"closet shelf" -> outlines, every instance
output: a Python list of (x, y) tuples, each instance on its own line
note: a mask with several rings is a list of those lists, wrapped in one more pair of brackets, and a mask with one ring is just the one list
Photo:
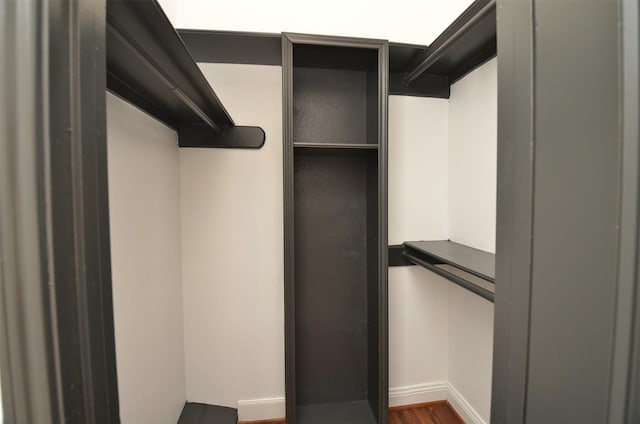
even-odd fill
[(428, 75), (436, 75), (447, 76), (450, 85), (454, 83), (479, 66), (497, 55), (496, 28), (496, 0), (476, 0), (422, 53), (422, 57), (418, 64), (403, 78), (402, 85), (407, 88), (415, 81)]
[(178, 131), (180, 147), (226, 147), (259, 148), (264, 144), (264, 132), (261, 128), (237, 126), (211, 87), (156, 0), (107, 0), (107, 86), (110, 91), (148, 113)]
[(298, 142), (294, 142), (294, 147), (297, 148), (320, 149), (347, 149), (370, 150), (374, 150), (378, 149), (378, 144), (352, 143), (316, 143)]
[[(437, 241), (412, 241), (403, 243), (405, 250), (402, 255), (403, 258), (412, 263), (428, 269), (473, 292), (490, 301), (494, 300), (493, 285), (495, 281), (495, 255), (484, 251), (447, 240)], [(481, 284), (473, 278), (465, 278), (464, 274), (450, 271), (441, 265), (447, 265), (455, 269), (479, 278), (491, 284)]]

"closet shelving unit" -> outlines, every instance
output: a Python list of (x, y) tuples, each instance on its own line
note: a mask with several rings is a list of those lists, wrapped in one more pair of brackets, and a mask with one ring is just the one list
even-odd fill
[[(466, 9), (430, 46), (419, 53), (411, 53), (409, 46), (397, 51), (396, 63), (404, 63), (405, 72), (400, 71), (392, 74), (390, 82), (392, 93), (412, 95), (430, 95), (442, 82), (438, 78), (446, 81), (446, 90), (440, 91), (449, 97), (449, 86), (457, 81), (496, 55), (496, 7), (495, 0), (477, 0)], [(433, 241), (406, 241), (401, 246), (389, 246), (390, 266), (416, 265), (421, 266), (490, 301), (494, 302), (495, 264), (495, 255), (487, 252), (447, 240)]]
[(237, 126), (200, 70), (185, 45), (156, 0), (107, 0), (107, 86), (110, 91), (145, 111), (174, 129), (178, 132), (180, 147), (260, 148), (265, 142), (265, 133), (260, 127)]
[[(288, 424), (306, 424), (342, 422), (357, 424), (387, 424), (388, 418), (387, 253), (387, 106), (389, 94), (449, 98), (449, 86), (496, 54), (495, 0), (477, 0), (429, 46), (411, 45), (353, 38), (302, 35), (183, 30), (178, 33), (155, 0), (109, 0), (107, 10), (107, 83), (110, 90), (178, 131), (180, 147), (221, 147), (260, 148), (264, 142), (264, 132), (259, 127), (237, 127), (195, 62), (283, 65), (284, 147), (286, 410)], [(483, 292), (457, 269), (491, 284), (493, 277), (487, 270), (490, 255), (449, 241), (407, 242), (398, 251), (405, 262), (422, 265), (483, 296)], [(186, 404), (179, 424), (198, 423), (206, 418), (234, 422), (235, 410), (199, 404)]]
[(283, 34), (282, 44), (284, 121), (285, 305), (286, 418), (288, 424), (325, 424), (329, 423), (384, 424), (388, 422), (387, 320), (387, 220), (386, 216), (387, 202), (387, 91), (388, 45), (387, 41), (291, 34)]

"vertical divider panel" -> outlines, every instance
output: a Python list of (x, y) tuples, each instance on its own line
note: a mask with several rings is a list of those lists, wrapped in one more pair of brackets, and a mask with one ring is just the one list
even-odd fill
[(283, 106), (283, 168), (284, 174), (283, 178), (284, 188), (283, 196), (284, 202), (284, 270), (285, 344), (285, 383), (286, 415), (288, 424), (295, 424), (296, 420), (295, 361), (295, 286), (294, 275), (295, 271), (294, 240), (293, 169), (294, 152), (293, 143), (293, 125), (292, 121), (293, 111), (292, 97), (293, 93), (293, 42), (284, 34), (282, 38)]

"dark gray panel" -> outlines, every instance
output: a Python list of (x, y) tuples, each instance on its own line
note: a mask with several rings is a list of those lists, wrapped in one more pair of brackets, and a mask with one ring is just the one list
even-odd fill
[(408, 86), (402, 85), (402, 80), (406, 77), (407, 73), (391, 73), (389, 77), (389, 95), (400, 95), (420, 97), (450, 98), (450, 84), (447, 76), (424, 74), (418, 77)]
[(220, 148), (259, 149), (264, 145), (266, 137), (264, 130), (260, 127), (244, 126), (224, 126), (220, 128), (221, 131), (217, 133), (207, 126), (203, 124), (187, 124), (180, 126), (178, 133), (178, 141), (179, 147)]
[(367, 213), (366, 222), (367, 244), (366, 252), (367, 262), (366, 278), (367, 292), (367, 376), (367, 390), (368, 400), (375, 417), (379, 420), (380, 396), (381, 389), (378, 379), (380, 371), (380, 336), (381, 332), (379, 320), (381, 295), (378, 286), (380, 280), (379, 269), (379, 248), (379, 212), (378, 208), (379, 198), (378, 164), (377, 155), (372, 155), (367, 163), (366, 176), (366, 191)]
[[(378, 128), (379, 120), (378, 111), (379, 99), (378, 92), (379, 74), (375, 68), (366, 73), (366, 136), (366, 142), (369, 144), (377, 145), (379, 137)], [(377, 209), (375, 202), (371, 206), (375, 209)]]
[(196, 62), (213, 63), (226, 63), (272, 65), (281, 66), (281, 35), (277, 34), (225, 31), (216, 31), (181, 29), (178, 33)]
[[(350, 46), (320, 45), (313, 44), (294, 44), (294, 67), (334, 69), (367, 71), (376, 69), (378, 55), (377, 49), (373, 49), (369, 47), (361, 48)], [(362, 43), (367, 41), (362, 39), (353, 39)]]
[(363, 400), (367, 395), (367, 157), (342, 157), (327, 155), (295, 157), (295, 235), (296, 257), (295, 270), (296, 292), (296, 375), (298, 405)]
[(531, 422), (601, 423), (607, 420), (611, 369), (618, 253), (620, 150), (620, 101), (618, 87), (620, 83), (619, 53), (618, 2), (603, 0), (590, 2), (535, 1), (535, 143), (533, 260), (532, 271), (529, 369), (526, 421)]
[(399, 43), (389, 42), (389, 71), (391, 74), (396, 73), (405, 73), (411, 70), (424, 58), (428, 47), (427, 45), (420, 45)]
[(472, 274), (489, 281), (494, 281), (495, 275), (495, 255), (491, 253), (446, 240), (438, 241), (421, 241), (405, 242), (404, 245), (423, 254), (443, 263), (452, 265)]
[(237, 409), (227, 407), (217, 406), (199, 403), (192, 403), (190, 402), (185, 404), (178, 421), (178, 424), (237, 424)]
[(386, 43), (381, 45), (379, 49), (378, 68), (379, 79), (378, 86), (378, 142), (379, 146), (378, 153), (378, 247), (378, 291), (379, 295), (378, 304), (378, 363), (379, 368), (377, 377), (378, 385), (378, 411), (376, 415), (379, 424), (388, 424), (389, 404), (388, 327), (388, 190), (388, 113), (389, 47)]
[(282, 36), (282, 45), (283, 127), (283, 187), (284, 267), (284, 302), (285, 334), (285, 388), (286, 418), (288, 423), (296, 424), (296, 361), (295, 348), (296, 344), (295, 331), (296, 324), (295, 317), (295, 251), (294, 236), (295, 232), (294, 209), (294, 165), (293, 112), (293, 45), (287, 36)]
[(531, 0), (498, 0), (497, 8), (498, 76), (498, 143), (496, 249), (496, 263), (493, 373), (491, 419), (494, 424), (524, 423), (528, 352), (531, 251), (533, 163), (532, 151), (533, 139), (532, 83), (533, 79), (533, 8)]
[(403, 257), (403, 253), (406, 251), (406, 247), (403, 245), (390, 245), (388, 249), (388, 255), (389, 267), (406, 266), (414, 266), (416, 265), (408, 261)]
[(377, 422), (368, 403), (364, 400), (359, 402), (336, 403), (302, 406), (298, 408), (298, 424), (376, 424)]
[(293, 134), (295, 142), (367, 143), (367, 72), (361, 71), (294, 67), (293, 76)]

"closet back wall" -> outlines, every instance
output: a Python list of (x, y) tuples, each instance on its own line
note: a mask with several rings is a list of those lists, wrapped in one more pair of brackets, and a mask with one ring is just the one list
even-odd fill
[(176, 424), (185, 401), (185, 383), (181, 259), (178, 146), (175, 132), (131, 105), (109, 94), (107, 98), (107, 132), (112, 274), (117, 370), (120, 407), (122, 424)]
[(258, 150), (226, 149), (180, 149), (184, 301), (187, 397), (190, 401), (238, 407), (241, 420), (284, 416), (284, 347), (282, 127), (282, 67), (269, 66), (217, 64), (201, 64), (201, 69), (238, 125), (258, 125), (266, 131), (265, 146)]

